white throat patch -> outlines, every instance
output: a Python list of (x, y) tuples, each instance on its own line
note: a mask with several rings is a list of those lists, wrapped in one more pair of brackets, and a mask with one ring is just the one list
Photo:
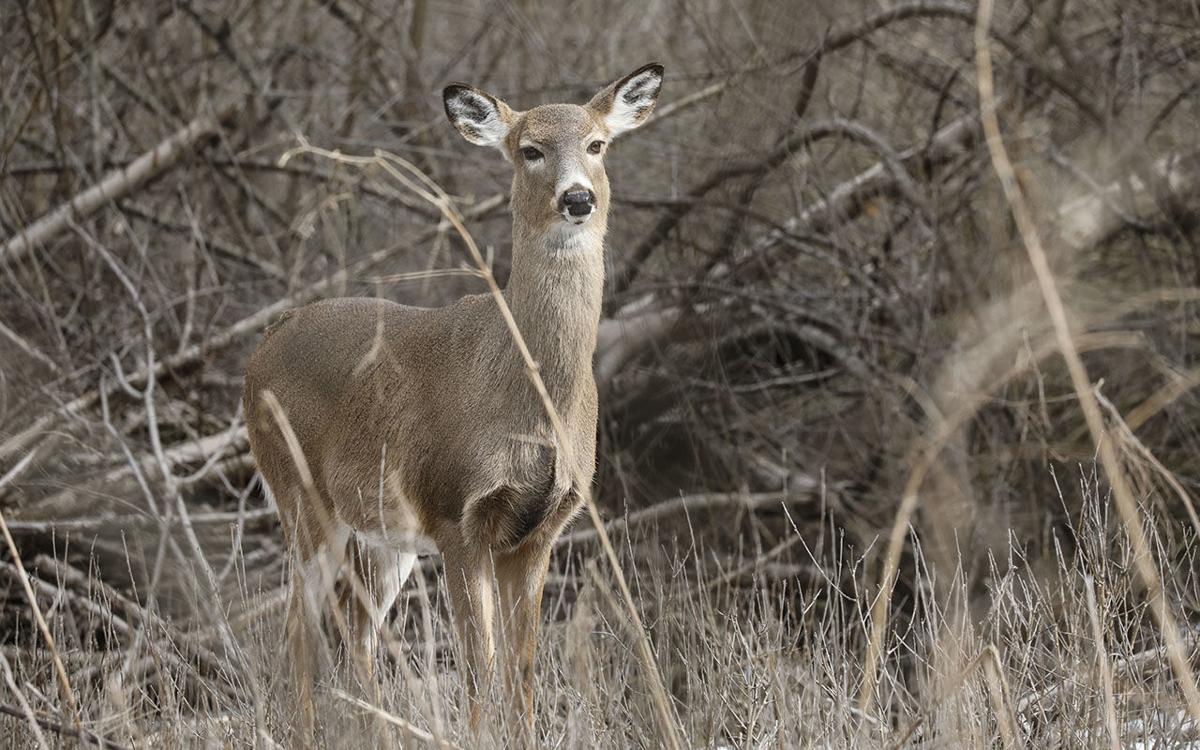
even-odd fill
[(546, 246), (552, 256), (562, 258), (581, 256), (593, 253), (602, 253), (603, 237), (590, 222), (582, 225), (576, 225), (565, 222), (556, 222), (550, 229), (546, 236)]

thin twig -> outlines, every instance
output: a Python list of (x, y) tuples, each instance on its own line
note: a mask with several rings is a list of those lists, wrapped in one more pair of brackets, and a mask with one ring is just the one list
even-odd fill
[(1092, 576), (1086, 574), (1083, 578), (1088, 612), (1096, 651), (1097, 662), (1100, 670), (1104, 694), (1105, 724), (1109, 735), (1111, 750), (1121, 750), (1120, 733), (1117, 720), (1112, 669), (1096, 600), (1094, 583)]
[(1147, 446), (1139, 439), (1122, 417), (1117, 407), (1096, 388), (1094, 392), (1097, 400), (1109, 414), (1114, 424), (1115, 430), (1122, 439), (1122, 443), (1130, 447), (1134, 453), (1149, 463), (1181, 500), (1195, 531), (1200, 535), (1200, 519), (1190, 494), (1172, 472), (1166, 468)]
[(78, 727), (80, 719), (79, 707), (67, 676), (66, 671), (52, 635), (42, 613), (31, 586), (18, 549), (7, 526), (3, 512), (0, 512), (0, 528), (7, 544), (14, 564), (18, 571), (23, 591), (33, 614), (38, 628), (42, 634), (52, 658), (61, 691), (68, 704), (73, 719)]
[(215, 132), (238, 111), (238, 102), (230, 102), (217, 108), (214, 113), (201, 115), (124, 168), (109, 173), (100, 182), (84, 191), (28, 226), (20, 230), (0, 248), (0, 262), (13, 263), (67, 229), (73, 221), (82, 220), (110, 202), (123, 197), (179, 162), (182, 156), (204, 139)]
[[(719, 508), (731, 508), (754, 510), (778, 506), (782, 503), (796, 500), (796, 493), (769, 492), (765, 493), (708, 493), (685, 496), (654, 504), (622, 518), (612, 520), (603, 525), (607, 534), (616, 533), (634, 525), (644, 523), (682, 513), (691, 513)], [(599, 539), (599, 531), (593, 527), (560, 536), (555, 543), (556, 549)]]
[(337, 698), (362, 709), (387, 722), (398, 727), (415, 739), (427, 744), (447, 750), (456, 750), (456, 746), (443, 739), (437, 738), (432, 734), (395, 715), (356, 697), (350, 695), (338, 688), (333, 688), (330, 693)]
[[(202, 341), (166, 357), (159, 358), (149, 371), (144, 367), (129, 376), (127, 381), (134, 386), (145, 384), (147, 377), (161, 377), (175, 373), (236, 344), (258, 332), (285, 311), (304, 304), (363, 274), (394, 255), (397, 251), (419, 245), (443, 232), (444, 228), (440, 223), (412, 238), (400, 240), (370, 254), (350, 265), (262, 308)], [(102, 389), (109, 395), (117, 393), (121, 386), (114, 382), (92, 390), (41, 416), (20, 432), (0, 442), (0, 465), (8, 457), (20, 452), (40, 440), (63, 418), (76, 416), (99, 403)], [(507, 195), (497, 194), (475, 204), (467, 211), (466, 216), (473, 219), (485, 217), (505, 204)]]
[(984, 672), (987, 689), (991, 700), (1004, 747), (1009, 750), (1014, 747), (1018, 740), (1012, 715), (1008, 706), (1008, 702), (1005, 698), (1004, 680), (999, 652), (994, 644), (989, 644), (984, 650)]
[(0, 669), (3, 673), (4, 680), (10, 691), (15, 697), (20, 707), (20, 715), (24, 716), (37, 743), (41, 750), (49, 750), (46, 740), (42, 732), (36, 715), (25, 696), (24, 692), (17, 683), (7, 658), (4, 654), (0, 651)]
[[(40, 726), (64, 737), (76, 738), (107, 750), (129, 750), (126, 746), (112, 741), (87, 729), (67, 727), (50, 719), (35, 715), (31, 719), (37, 722)], [(6, 714), (20, 718), (27, 718), (23, 712), (6, 704), (0, 703), (0, 713)]]

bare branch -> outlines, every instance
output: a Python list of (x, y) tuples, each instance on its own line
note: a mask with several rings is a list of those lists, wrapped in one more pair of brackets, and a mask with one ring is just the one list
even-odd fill
[(200, 116), (125, 167), (108, 174), (98, 183), (18, 232), (0, 247), (0, 263), (13, 263), (21, 259), (33, 249), (43, 245), (69, 228), (71, 223), (83, 220), (107, 204), (126, 196), (172, 167), (203, 140), (216, 132), (238, 111), (239, 106), (235, 101), (221, 106), (212, 113)]

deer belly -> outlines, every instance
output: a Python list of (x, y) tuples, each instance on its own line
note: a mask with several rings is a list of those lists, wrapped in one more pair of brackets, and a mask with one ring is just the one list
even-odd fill
[(421, 555), (429, 555), (437, 553), (438, 549), (434, 540), (422, 531), (417, 529), (406, 529), (394, 530), (385, 527), (368, 531), (356, 530), (355, 534), (358, 539), (374, 548)]

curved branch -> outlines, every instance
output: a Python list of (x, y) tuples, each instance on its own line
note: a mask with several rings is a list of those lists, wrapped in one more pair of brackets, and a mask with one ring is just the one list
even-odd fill
[(20, 230), (0, 248), (0, 262), (13, 262), (23, 257), (35, 247), (42, 245), (65, 230), (74, 222), (86, 218), (110, 202), (124, 197), (175, 165), (191, 150), (209, 136), (217, 132), (238, 110), (238, 103), (232, 102), (217, 109), (215, 113), (202, 115), (123, 168), (109, 173), (100, 182), (77, 195), (25, 228)]
[[(831, 51), (845, 47), (894, 22), (915, 18), (951, 18), (974, 26), (976, 18), (975, 4), (949, 0), (918, 0), (899, 5), (881, 12), (848, 29), (830, 35), (825, 39), (824, 50)], [(1102, 124), (1104, 119), (1100, 112), (1091, 104), (1082, 98), (1079, 85), (1065, 79), (1055, 71), (1046, 67), (1028, 53), (1012, 38), (998, 29), (990, 29), (989, 34), (1011, 54), (1074, 103), (1093, 123)], [(807, 58), (812, 51), (806, 50), (789, 55), (779, 62), (788, 62)]]
[[(612, 295), (616, 297), (628, 290), (638, 274), (639, 269), (687, 215), (700, 203), (698, 199), (730, 180), (749, 176), (755, 181), (761, 180), (784, 163), (799, 150), (831, 136), (839, 135), (874, 147), (881, 152), (888, 170), (906, 195), (917, 196), (918, 192), (897, 154), (885, 144), (879, 136), (861, 124), (841, 118), (816, 121), (800, 132), (783, 140), (761, 160), (731, 165), (717, 170), (689, 192), (685, 199), (672, 205), (646, 238), (635, 248), (623, 274), (614, 281)], [(920, 207), (924, 202), (917, 198), (913, 201)]]
[[(918, 18), (950, 18), (975, 25), (975, 10), (974, 5), (956, 0), (917, 0), (899, 5), (876, 14), (851, 27), (830, 33), (815, 46), (786, 56), (760, 67), (764, 69), (801, 60), (809, 61), (816, 56), (840, 50), (893, 23)], [(1016, 41), (1001, 31), (993, 29), (990, 35), (1013, 55), (1070, 100), (1094, 123), (1104, 123), (1101, 114), (1080, 95), (1080, 87), (1030, 57)], [(646, 239), (634, 250), (631, 258), (613, 281), (612, 297), (627, 291), (639, 273), (640, 268), (690, 210), (687, 206), (672, 210), (660, 220)], [(755, 171), (742, 166), (715, 172), (688, 193), (689, 198), (699, 197), (709, 192), (722, 182)], [(706, 88), (702, 93), (706, 96), (719, 93), (728, 87), (729, 80)], [(901, 182), (892, 180), (888, 187), (904, 191), (907, 186)], [(956, 128), (953, 135), (962, 136), (962, 132)], [(973, 132), (978, 123), (969, 122)]]

